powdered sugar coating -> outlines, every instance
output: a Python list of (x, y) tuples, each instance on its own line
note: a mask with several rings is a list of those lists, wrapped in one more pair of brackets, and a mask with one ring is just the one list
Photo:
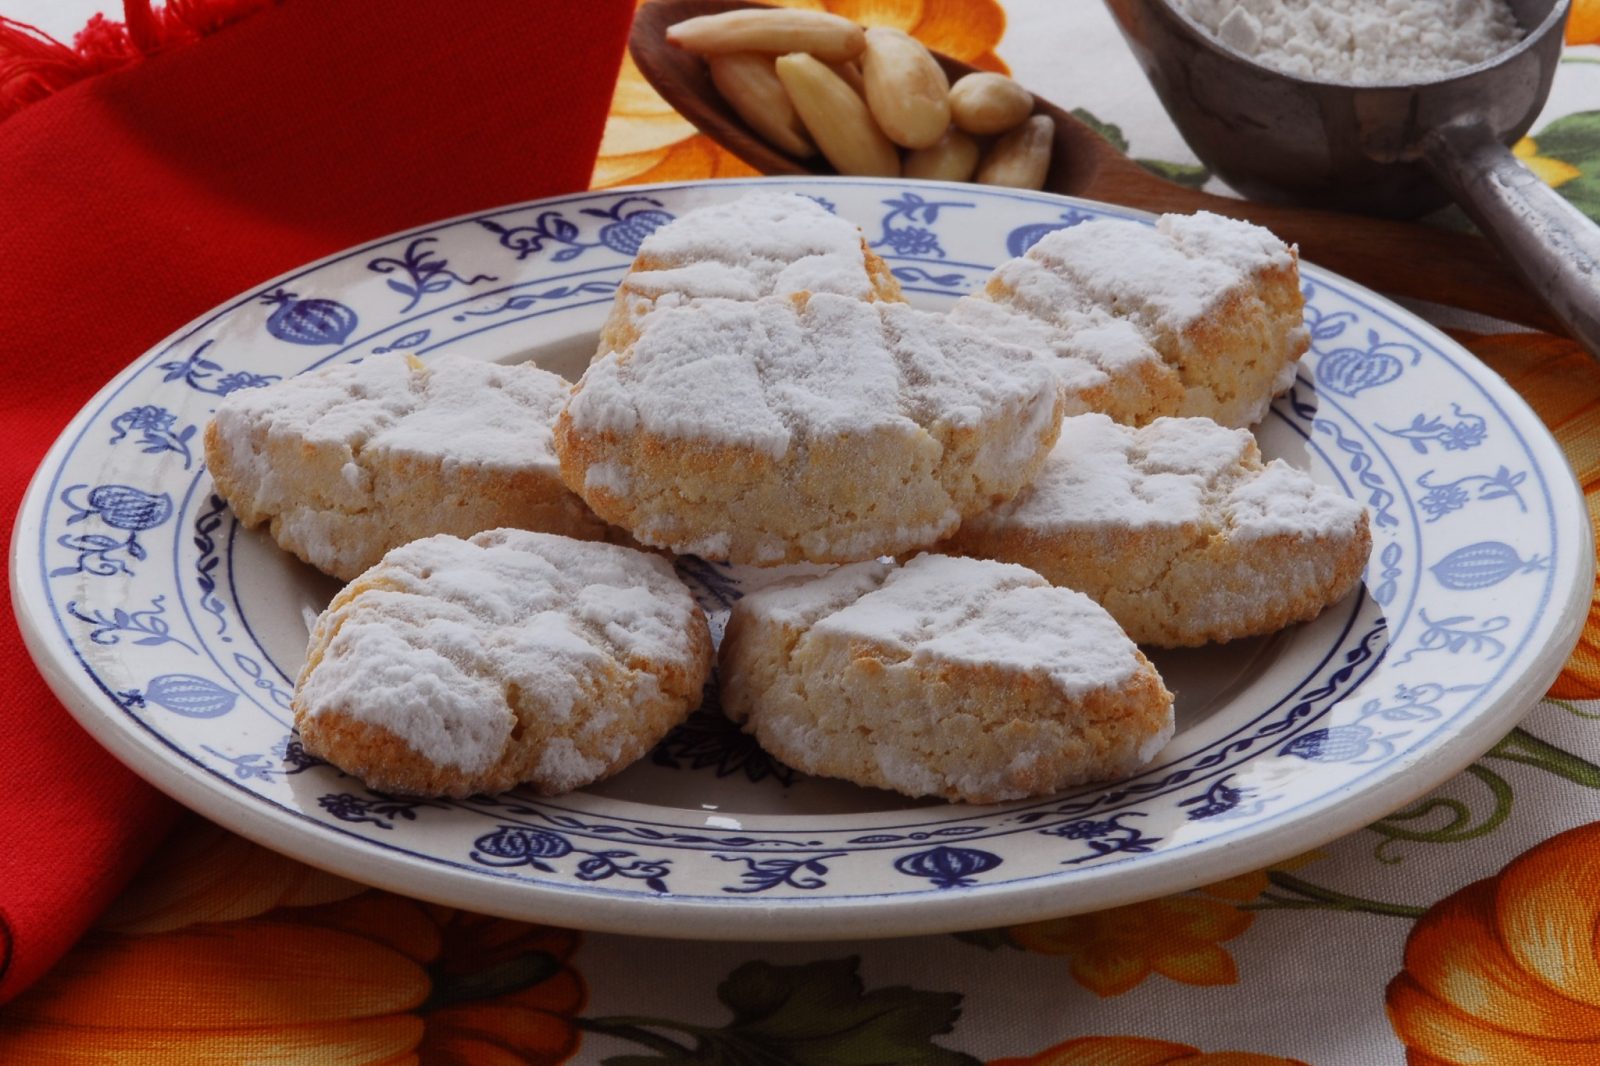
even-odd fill
[[(1075, 414), (1093, 409), (1134, 425), (1170, 415), (1206, 416), (1229, 425), (1247, 425), (1263, 417), (1273, 394), (1288, 380), (1285, 371), (1308, 347), (1295, 252), (1264, 229), (1216, 214), (1163, 215), (1154, 227), (1126, 220), (1098, 220), (1049, 232), (1024, 254), (997, 267), (982, 291), (958, 303), (953, 317), (976, 325), (986, 323), (1007, 338), (1027, 336), (1054, 353)], [(1015, 322), (983, 305), (1000, 305)]]
[(1353, 499), (1318, 485), (1302, 472), (1280, 460), (1273, 460), (1254, 478), (1236, 486), (1230, 491), (1225, 504), (1224, 520), (1237, 540), (1264, 539), (1286, 535), (1335, 536), (1361, 523), (1365, 516), (1365, 509)]
[(441, 531), (464, 535), (500, 525), (525, 525), (585, 538), (602, 536), (604, 527), (561, 482), (553, 444), (553, 424), (571, 388), (567, 381), (530, 364), (503, 366), (451, 355), (429, 364), (399, 353), (372, 355), (358, 363), (332, 366), (263, 388), (233, 392), (221, 402), (206, 434), (207, 460), (220, 492), (247, 526), (267, 523), (281, 545), (334, 575), (349, 578), (371, 565), (391, 547)]
[(914, 794), (982, 803), (1041, 794), (1081, 781), (1133, 772), (1173, 734), (1172, 699), (1148, 662), (1105, 612), (1083, 595), (1052, 586), (1021, 566), (924, 554), (901, 566), (876, 560), (846, 566), (819, 577), (786, 581), (751, 593), (734, 605), (722, 651), (723, 706), (772, 752), (799, 769)]
[[(923, 553), (900, 567), (879, 562), (857, 563), (815, 580), (824, 589), (800, 594), (811, 605), (821, 597), (830, 609), (807, 618), (807, 612), (794, 612), (798, 623), (814, 634), (879, 642), (916, 662), (950, 661), (1014, 672), (1045, 675), (1064, 696), (1078, 697), (1093, 689), (1123, 684), (1139, 667), (1134, 645), (1107, 614), (1081, 593), (1051, 587), (1043, 577), (1019, 565)], [(749, 609), (762, 612), (770, 601), (782, 610), (786, 590), (781, 586), (759, 592)], [(859, 594), (841, 603), (851, 591)]]
[(1055, 582), (1090, 593), (1141, 643), (1192, 644), (1268, 631), (1311, 616), (1348, 593), (1364, 565), (1370, 542), (1365, 508), (1279, 459), (1264, 465), (1252, 435), (1201, 419), (1163, 418), (1137, 430), (1094, 413), (1065, 419), (1057, 444), (1035, 482), (1011, 501), (966, 522), (949, 546), (958, 551), (1030, 565)]
[(1036, 481), (1012, 500), (969, 521), (974, 530), (1016, 525), (1040, 531), (1113, 525), (1129, 529), (1144, 526), (1177, 526), (1199, 523), (1230, 527), (1239, 536), (1332, 535), (1356, 525), (1365, 510), (1351, 498), (1316, 484), (1309, 475), (1278, 459), (1263, 466), (1255, 440), (1247, 430), (1230, 429), (1200, 418), (1162, 418), (1142, 428), (1123, 426), (1098, 413), (1064, 419), (1059, 439)]
[[(601, 514), (649, 544), (763, 566), (791, 561), (850, 562), (931, 544), (967, 515), (1011, 495), (1024, 484), (1055, 434), (1062, 399), (1044, 353), (998, 342), (939, 316), (900, 305), (823, 293), (745, 302), (726, 300), (665, 301), (643, 319), (640, 338), (626, 351), (608, 353), (590, 366), (562, 414), (556, 435), (565, 479)], [(703, 486), (693, 473), (702, 466), (709, 481)]]
[(1170, 239), (1190, 258), (1204, 261), (1232, 272), (1241, 282), (1257, 274), (1296, 267), (1296, 257), (1291, 248), (1269, 230), (1261, 226), (1206, 211), (1184, 214), (1164, 214), (1157, 219), (1155, 230)]
[[(731, 201), (700, 208), (653, 232), (640, 246), (639, 256), (646, 261), (721, 267), (727, 275), (747, 279), (760, 295), (805, 291), (836, 293), (865, 301), (872, 290), (862, 261), (860, 229), (808, 197), (787, 193), (756, 192)], [(668, 287), (691, 297), (701, 294), (676, 287)]]
[(1524, 34), (1510, 6), (1502, 0), (1176, 0), (1176, 7), (1229, 48), (1264, 65), (1308, 80), (1363, 85), (1404, 84), (1430, 80), (1491, 58), (1513, 46)]
[(976, 295), (960, 298), (949, 312), (950, 320), (1001, 341), (1049, 353), (1066, 401), (1065, 411), (1069, 415), (1098, 411), (1125, 422), (1140, 424), (1165, 411), (1176, 410), (1184, 395), (1179, 378), (1133, 324), (1095, 306), (1081, 311), (1070, 306), (1056, 306), (1052, 320), (1031, 316), (1010, 305)]
[(1034, 244), (1024, 257), (1066, 281), (1088, 305), (1100, 306), (1150, 330), (1179, 331), (1213, 312), (1226, 292), (1251, 286), (1256, 274), (1293, 265), (1289, 250), (1266, 229), (1203, 211), (1192, 215), (1163, 215), (1153, 228), (1135, 221), (1103, 220), (1051, 232)]
[(735, 200), (695, 209), (654, 232), (642, 243), (633, 269), (620, 281), (615, 308), (602, 333), (597, 356), (630, 345), (641, 327), (639, 320), (661, 301), (712, 298), (752, 301), (768, 296), (826, 292), (859, 300), (900, 299), (898, 285), (881, 261), (866, 248), (861, 231), (811, 198), (788, 193), (755, 192)]
[(757, 450), (778, 458), (801, 441), (890, 428), (909, 433), (936, 421), (975, 426), (997, 408), (1022, 407), (1053, 390), (1046, 363), (1029, 349), (998, 343), (936, 315), (893, 304), (871, 304), (839, 296), (817, 294), (808, 299), (770, 298), (757, 301), (699, 300), (659, 308), (644, 319), (642, 336), (628, 353), (611, 353), (591, 365), (572, 396), (565, 412), (578, 432), (643, 432), (658, 436), (710, 441)]
[[(602, 777), (647, 748), (691, 708), (708, 673), (710, 645), (705, 618), (664, 559), (630, 549), (517, 530), (492, 530), (466, 540), (438, 535), (397, 548), (343, 591), (318, 620), (294, 699), (297, 723), (309, 748), (381, 788), (462, 795), (530, 781), (546, 792), (566, 791)], [(397, 740), (401, 754), (375, 744), (376, 756), (348, 738)]]
[[(555, 467), (551, 426), (571, 387), (564, 379), (530, 364), (509, 367), (451, 355), (428, 364), (403, 353), (387, 353), (293, 377), (269, 387), (231, 392), (219, 406), (215, 419), (225, 440), (238, 444), (241, 436), (264, 424), (270, 436), (292, 436), (315, 447), (330, 445), (348, 449), (353, 456), (365, 452), (438, 457), (448, 468), (467, 465), (497, 468)], [(270, 496), (273, 472), (264, 468), (258, 473)]]
[(782, 457), (797, 434), (830, 433), (898, 424), (912, 428), (898, 403), (899, 377), (881, 339), (882, 325), (870, 306), (854, 299), (821, 297), (807, 301), (802, 311), (785, 298), (753, 302), (706, 300), (658, 308), (643, 320), (643, 333), (628, 355), (609, 354), (591, 365), (567, 407), (573, 426), (581, 432), (636, 430), (663, 437), (708, 439)]
[(1036, 481), (1011, 501), (968, 521), (969, 530), (990, 530), (1016, 526), (1038, 531), (1115, 526), (1129, 529), (1144, 526), (1176, 527), (1199, 522), (1220, 506), (1228, 485), (1235, 481), (1256, 446), (1248, 431), (1227, 429), (1203, 419), (1160, 419), (1137, 431), (1096, 413), (1064, 419), (1062, 434)]

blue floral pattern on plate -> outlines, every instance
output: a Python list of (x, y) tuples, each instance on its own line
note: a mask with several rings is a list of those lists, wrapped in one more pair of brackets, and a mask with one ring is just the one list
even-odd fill
[[(349, 875), (483, 910), (654, 935), (770, 937), (880, 935), (996, 924), (1115, 904), (1274, 861), (1400, 807), (1490, 746), (1554, 672), (1587, 604), (1593, 561), (1581, 499), (1553, 441), (1519, 399), (1458, 347), (1414, 317), (1335, 275), (1304, 268), (1311, 347), (1296, 384), (1257, 431), (1264, 447), (1368, 505), (1376, 539), (1365, 592), (1278, 637), (1223, 647), (1196, 661), (1156, 658), (1181, 696), (1179, 736), (1146, 770), (1129, 779), (992, 808), (926, 804), (800, 776), (766, 759), (708, 707), (634, 769), (585, 792), (549, 799), (519, 792), (453, 801), (384, 796), (306, 754), (294, 738), (289, 703), (308, 623), (335, 588), (235, 522), (204, 472), (196, 437), (219, 397), (331, 363), (399, 349), (426, 358), (445, 351), (508, 362), (532, 355), (569, 376), (581, 372), (618, 280), (649, 233), (696, 206), (743, 193), (757, 182), (734, 181), (592, 193), (511, 207), (390, 237), (274, 280), (185, 328), (108, 385), (60, 438), (23, 506), (16, 603), (35, 652), (56, 669), (70, 708), (124, 759), (211, 817)], [(773, 179), (758, 183), (821, 198), (861, 226), (916, 303), (936, 309), (980, 283), (992, 267), (1052, 230), (1134, 211), (1014, 190), (862, 179)], [(679, 569), (715, 620), (764, 573), (682, 559)]]

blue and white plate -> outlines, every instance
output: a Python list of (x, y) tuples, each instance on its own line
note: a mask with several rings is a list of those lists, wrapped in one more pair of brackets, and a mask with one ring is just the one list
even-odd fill
[[(1495, 375), (1423, 321), (1350, 282), (1309, 266), (1303, 270), (1313, 344), (1294, 386), (1257, 430), (1263, 447), (1367, 505), (1376, 539), (1363, 590), (1310, 623), (1268, 638), (1155, 657), (1178, 702), (1178, 735), (1142, 775), (1027, 802), (981, 807), (928, 803), (798, 775), (772, 761), (707, 707), (643, 761), (604, 785), (551, 800), (517, 793), (450, 803), (382, 795), (303, 752), (287, 711), (311, 622), (337, 587), (235, 522), (206, 475), (199, 435), (220, 396), (375, 352), (461, 353), (506, 363), (530, 358), (574, 378), (586, 363), (617, 282), (647, 234), (692, 207), (745, 194), (757, 182), (727, 181), (580, 194), (443, 222), (332, 257), (260, 287), (185, 328), (113, 380), (70, 425), (42, 465), (19, 515), (11, 562), (14, 602), (36, 661), (68, 707), (100, 741), (152, 782), (207, 816), (264, 844), (361, 881), (485, 912), (612, 931), (696, 938), (828, 938), (904, 934), (1011, 923), (1115, 905), (1206, 883), (1287, 857), (1393, 811), (1458, 771), (1506, 732), (1552, 681), (1581, 628), (1593, 580), (1592, 544), (1581, 496), (1561, 452), (1530, 409)], [(1143, 217), (1108, 205), (984, 187), (853, 179), (760, 181), (809, 195), (861, 226), (916, 304), (939, 309), (1048, 231), (1100, 217)], [(685, 559), (680, 567), (712, 612), (723, 611), (755, 573)]]

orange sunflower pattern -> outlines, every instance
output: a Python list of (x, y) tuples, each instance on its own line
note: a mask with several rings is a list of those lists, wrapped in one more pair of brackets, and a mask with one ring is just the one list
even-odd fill
[(960, 1016), (961, 993), (865, 985), (856, 956), (785, 965), (750, 959), (706, 987), (730, 1017), (721, 1027), (672, 1017), (584, 1015), (589, 991), (573, 962), (582, 934), (569, 930), (484, 916), (396, 896), (305, 867), (192, 817), (180, 825), (96, 929), (39, 983), (8, 1005), (0, 1020), (0, 1063), (34, 1066), (168, 1066), (172, 1063), (337, 1064), (341, 1066), (553, 1066), (575, 1059), (585, 1033), (610, 1040), (609, 1051), (647, 1049), (673, 1062), (768, 1062), (829, 1066), (841, 1062), (912, 1062), (935, 1066), (977, 1066), (977, 1059), (939, 1044)]
[(1469, 885), (1431, 907), (1417, 922), (1406, 943), (1403, 971), (1388, 985), (1387, 1004), (1393, 1028), (1407, 1048), (1409, 1066), (1443, 1066), (1449, 1064), (1525, 1063), (1546, 1066), (1591, 1066), (1600, 1061), (1600, 892), (1600, 823), (1593, 823), (1556, 835), (1519, 856), (1494, 876)]
[(1567, 45), (1600, 44), (1600, 0), (1573, 0), (1566, 30), (1565, 38)]
[(991, 1060), (987, 1066), (1308, 1066), (1300, 1060), (1238, 1051), (1204, 1052), (1193, 1046), (1130, 1036), (1095, 1036), (1069, 1040), (1027, 1057)]
[(40, 983), (9, 1005), (0, 1024), (0, 1062), (49, 1066), (108, 1061), (130, 1066), (179, 1062), (336, 1062), (346, 1066), (551, 1066), (568, 1060), (580, 1043), (574, 1019), (587, 1000), (584, 981), (568, 963), (581, 938), (572, 931), (485, 917), (372, 891), (277, 855), (192, 818), (167, 843), (97, 929)]
[(1239, 979), (1233, 958), (1221, 944), (1247, 931), (1255, 917), (1225, 902), (1196, 896), (1172, 896), (1102, 911), (1014, 927), (1008, 932), (1015, 945), (1040, 954), (1067, 956), (1073, 980), (1104, 998), (1129, 992), (1153, 973), (1187, 985), (1233, 984)]
[(1038, 954), (1067, 958), (1072, 980), (1103, 998), (1115, 997), (1131, 991), (1154, 974), (1191, 986), (1233, 985), (1239, 981), (1237, 966), (1224, 944), (1246, 932), (1256, 916), (1247, 909), (1273, 886), (1272, 878), (1320, 859), (1323, 853), (1314, 851), (1287, 860), (1271, 870), (1252, 871), (1188, 892), (1101, 911), (1016, 926), (988, 934), (972, 934), (965, 938), (989, 947), (1004, 944)]
[[(647, 83), (631, 59), (625, 55), (592, 179), (593, 188), (606, 188), (628, 184), (754, 175), (755, 171), (696, 130), (670, 107)], [(903, 29), (933, 48), (981, 68), (1007, 72), (1005, 64), (993, 53), (1005, 29), (1005, 17), (998, 0), (773, 0), (777, 6), (827, 10), (866, 25), (880, 25)]]

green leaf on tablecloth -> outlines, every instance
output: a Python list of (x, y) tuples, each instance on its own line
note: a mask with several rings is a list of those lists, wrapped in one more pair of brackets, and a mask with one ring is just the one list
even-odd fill
[[(1431, 795), (1368, 826), (1368, 830), (1386, 838), (1374, 848), (1373, 857), (1390, 864), (1403, 861), (1404, 856), (1395, 852), (1406, 843), (1438, 844), (1455, 843), (1476, 839), (1497, 830), (1511, 814), (1515, 797), (1514, 790), (1505, 779), (1481, 763), (1475, 763), (1450, 783), (1452, 788), (1473, 778), (1482, 784), (1483, 791), (1473, 790), (1470, 801), (1447, 795)], [(1485, 796), (1489, 802), (1485, 811)]]
[(1580, 211), (1591, 219), (1600, 222), (1600, 173), (1592, 177), (1585, 176), (1564, 183), (1556, 190)]
[[(1188, 187), (1201, 188), (1211, 176), (1209, 170), (1202, 165), (1151, 159), (1135, 159), (1138, 164), (1160, 177)], [(1082, 107), (1071, 110), (1071, 114), (1103, 138), (1120, 152), (1127, 154), (1129, 150), (1129, 142), (1119, 126), (1102, 120)]]
[(778, 1052), (773, 1061), (834, 1066), (854, 1064), (927, 1064), (931, 1066), (971, 1062), (969, 1057), (931, 1045), (932, 1037), (949, 1032), (959, 1014), (960, 994), (927, 992), (901, 986), (865, 991), (858, 973), (859, 957), (777, 967), (759, 960), (744, 964), (719, 986), (718, 995), (736, 1016), (725, 1032), (737, 1035), (739, 1044), (754, 1043)]
[(1000, 928), (964, 931), (953, 933), (955, 938), (969, 944), (980, 947), (988, 951), (993, 951), (1003, 948), (1018, 948), (1010, 936), (1007, 927)]
[(1580, 175), (1560, 182), (1557, 191), (1590, 218), (1600, 221), (1600, 111), (1588, 111), (1561, 117), (1533, 135), (1537, 158), (1558, 161), (1576, 169)]
[[(924, 991), (902, 986), (866, 991), (858, 974), (859, 958), (853, 957), (790, 966), (776, 965), (757, 960), (738, 967), (717, 989), (718, 998), (731, 1010), (734, 1019), (717, 1030), (671, 1022), (628, 1019), (635, 1026), (643, 1024), (690, 1034), (696, 1039), (693, 1050), (663, 1051), (661, 1057), (628, 1055), (606, 1058), (604, 1066), (660, 1066), (664, 1063), (704, 1066), (743, 1066), (754, 1062), (776, 1066), (977, 1066), (974, 1058), (931, 1043), (935, 1036), (949, 1032), (960, 1013), (961, 994)], [(593, 1019), (587, 1027), (607, 1032), (609, 1019)]]
[[(1558, 747), (1519, 727), (1515, 729), (1492, 748), (1484, 757), (1501, 759), (1539, 768), (1589, 788), (1600, 788), (1600, 765)], [(1582, 713), (1568, 704), (1567, 709), (1583, 717), (1596, 717)], [(1560, 701), (1551, 701), (1561, 705)]]
[(1582, 710), (1571, 701), (1547, 697), (1547, 702), (1578, 718), (1588, 720), (1600, 720), (1600, 713), (1592, 713)]
[(1147, 159), (1136, 159), (1135, 162), (1158, 176), (1186, 187), (1201, 188), (1211, 177), (1210, 171), (1202, 165)]
[(1584, 163), (1594, 164), (1600, 161), (1600, 111), (1589, 111), (1568, 115), (1554, 121), (1534, 135), (1540, 155), (1558, 159), (1582, 168)]
[(1242, 911), (1322, 909), (1410, 919), (1420, 918), (1425, 912), (1426, 908), (1364, 898), (1332, 890), (1276, 869), (1268, 872), (1269, 882), (1276, 891), (1264, 891), (1257, 901), (1240, 905)]
[(1126, 138), (1119, 126), (1104, 121), (1085, 109), (1076, 107), (1070, 113), (1114, 146), (1118, 151), (1126, 153), (1130, 147)]

